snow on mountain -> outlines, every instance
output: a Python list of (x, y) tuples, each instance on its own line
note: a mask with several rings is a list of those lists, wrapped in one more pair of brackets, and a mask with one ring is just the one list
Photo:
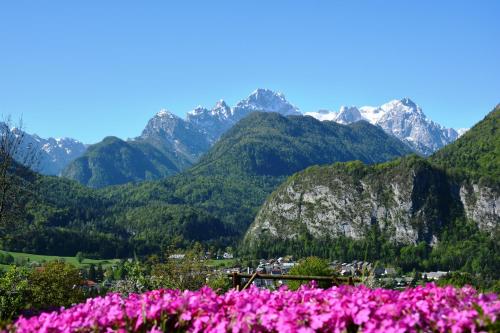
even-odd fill
[[(181, 118), (165, 109), (161, 109), (154, 117), (149, 120), (140, 137), (136, 139), (150, 142), (160, 149), (182, 155), (185, 158), (193, 162), (210, 147), (210, 141), (205, 133), (197, 126), (188, 121)], [(204, 110), (199, 109), (197, 112), (204, 114)]]
[(340, 112), (309, 112), (305, 114), (315, 117), (320, 120), (331, 120), (343, 124), (347, 124), (361, 120), (365, 120), (384, 129), (388, 133), (393, 135), (405, 142), (416, 151), (424, 155), (429, 155), (443, 146), (456, 140), (464, 131), (463, 129), (459, 132), (451, 128), (445, 128), (429, 119), (425, 115), (420, 107), (408, 98), (404, 98), (400, 100), (393, 100), (378, 107), (366, 106), (358, 108), (354, 107), (341, 107)]
[(24, 157), (29, 148), (35, 155), (34, 165), (30, 165), (34, 170), (46, 175), (59, 175), (60, 173), (70, 162), (84, 154), (86, 150), (86, 145), (79, 141), (71, 138), (42, 138), (35, 134), (30, 134), (17, 128), (10, 128), (11, 132), (17, 136), (24, 136), (16, 159), (20, 162), (24, 162)]
[(246, 98), (240, 101), (232, 108), (227, 105), (223, 100), (219, 100), (211, 110), (200, 106), (191, 111), (187, 114), (186, 121), (196, 126), (206, 133), (212, 143), (216, 141), (219, 137), (237, 122), (252, 112), (276, 112), (285, 115), (302, 115), (296, 107), (288, 102), (283, 94), (267, 89), (257, 89)]
[(336, 117), (335, 121), (342, 124), (348, 124), (359, 121), (364, 119), (359, 110), (355, 107), (348, 107), (342, 106)]
[(363, 118), (373, 124), (377, 123), (380, 119), (385, 113), (380, 107), (366, 106), (358, 108), (362, 114)]
[(321, 110), (314, 112), (305, 112), (304, 115), (313, 117), (321, 121), (335, 121), (337, 117), (337, 112), (329, 111), (331, 110), (322, 109)]
[(222, 100), (219, 100), (211, 111), (211, 115), (212, 115), (220, 119), (226, 119), (232, 116), (233, 114), (232, 109), (227, 105), (225, 101), (221, 99)]
[(233, 110), (233, 117), (235, 117), (237, 121), (243, 118), (250, 113), (258, 111), (263, 112), (275, 112), (286, 116), (293, 115), (302, 115), (298, 108), (288, 102), (285, 97), (284, 94), (267, 89), (257, 89), (247, 98), (237, 103)]
[[(457, 139), (465, 130), (457, 131), (451, 128), (445, 128), (426, 117), (421, 108), (408, 98), (393, 100), (380, 106), (365, 106), (361, 107), (351, 106), (342, 106), (338, 112), (323, 110), (316, 112), (306, 112), (305, 115), (312, 116), (322, 121), (333, 121), (343, 124), (349, 124), (357, 121), (364, 120), (381, 127), (388, 133), (393, 135), (405, 142), (416, 151), (423, 155), (429, 155), (445, 145)], [(254, 111), (267, 112), (276, 112), (286, 116), (293, 115), (302, 115), (298, 108), (287, 101), (284, 94), (267, 89), (257, 89), (246, 98), (238, 102), (232, 109), (222, 100), (218, 101), (215, 106), (210, 109), (200, 106), (188, 113), (185, 122), (196, 128), (206, 136), (212, 145), (218, 138), (238, 121)], [(167, 127), (173, 125), (165, 123)], [(183, 120), (177, 117), (178, 121)]]
[(186, 119), (188, 122), (196, 126), (206, 134), (212, 143), (216, 141), (222, 134), (232, 126), (236, 122), (232, 118), (233, 114), (231, 109), (224, 100), (219, 100), (212, 109), (209, 109), (199, 106), (192, 111), (188, 112)]
[(207, 151), (212, 144), (238, 121), (250, 113), (258, 111), (263, 112), (276, 112), (286, 115), (302, 115), (297, 108), (288, 102), (283, 94), (266, 89), (257, 89), (246, 98), (239, 102), (232, 108), (221, 98), (211, 109), (200, 106), (187, 113), (185, 120), (164, 109), (157, 113), (149, 122), (138, 139), (154, 142), (157, 147), (164, 148), (189, 157), (189, 160), (194, 161), (203, 153)]

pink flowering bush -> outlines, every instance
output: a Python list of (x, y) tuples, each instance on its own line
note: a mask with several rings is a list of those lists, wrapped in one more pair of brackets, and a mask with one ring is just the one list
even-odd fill
[(386, 333), (405, 332), (473, 332), (494, 331), (499, 328), (496, 321), (500, 312), (500, 301), (496, 295), (481, 295), (471, 288), (438, 287), (432, 283), (426, 286), (400, 291), (380, 289), (373, 290), (363, 286), (355, 287), (347, 286), (335, 287), (325, 290), (309, 286), (302, 287), (297, 291), (291, 291), (284, 288), (277, 291), (270, 291), (253, 287), (243, 292), (230, 291), (220, 296), (207, 287), (197, 291), (157, 290), (141, 294), (133, 294), (125, 298), (115, 294), (89, 299), (83, 304), (30, 318), (19, 318), (9, 330), (16, 333), (39, 332), (195, 332), (352, 332), (382, 332)]

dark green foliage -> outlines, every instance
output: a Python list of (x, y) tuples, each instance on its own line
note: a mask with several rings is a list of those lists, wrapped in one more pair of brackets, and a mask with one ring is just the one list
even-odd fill
[(330, 164), (339, 161), (361, 160), (366, 163), (375, 163), (385, 161), (411, 153), (410, 149), (400, 141), (388, 135), (382, 130), (366, 122), (358, 122), (347, 126), (338, 124), (334, 122), (321, 122), (311, 117), (285, 117), (275, 113), (253, 113), (241, 121), (228, 131), (212, 149), (190, 170), (194, 174), (212, 175), (219, 174), (273, 176), (283, 176), (290, 175), (312, 165)]
[(428, 260), (428, 266), (430, 269), (453, 270), (461, 270), (473, 274), (478, 274), (495, 278), (500, 280), (500, 230), (496, 230), (491, 233), (480, 231), (476, 225), (465, 220), (461, 219), (457, 219), (454, 223), (445, 229), (440, 237), (440, 241), (437, 246), (433, 248)]
[[(316, 257), (307, 257), (301, 261), (290, 270), (289, 275), (315, 276), (333, 276), (333, 272), (330, 268), (327, 260)], [(296, 290), (303, 284), (307, 282), (303, 281), (296, 281), (292, 280), (287, 283), (291, 290)], [(331, 283), (323, 281), (318, 284), (322, 287), (325, 288), (331, 287)]]
[(89, 257), (96, 256), (111, 258), (124, 256), (131, 252), (128, 245), (124, 240), (128, 237), (128, 233), (124, 228), (111, 224), (106, 223), (106, 212), (112, 203), (96, 192), (72, 181), (53, 177), (40, 176), (35, 179), (27, 210), (27, 223), (20, 225), (6, 237), (2, 239), (2, 244), (5, 249), (22, 252), (75, 256), (77, 252), (81, 251)]
[(201, 160), (196, 166), (178, 175), (156, 182), (148, 182), (140, 184), (129, 184), (121, 187), (104, 189), (104, 193), (111, 199), (119, 201), (124, 208), (157, 205), (157, 204), (186, 205), (205, 211), (225, 224), (235, 239), (240, 237), (252, 221), (259, 207), (265, 199), (285, 177), (296, 171), (311, 165), (329, 163), (357, 158), (368, 163), (387, 160), (408, 153), (408, 148), (402, 143), (386, 134), (380, 129), (364, 122), (348, 126), (340, 125), (332, 122), (322, 123), (310, 117), (284, 117), (278, 114), (268, 113), (254, 113), (244, 119), (227, 132)]
[(76, 303), (82, 302), (85, 298), (81, 273), (78, 269), (71, 265), (60, 261), (53, 261), (34, 268), (18, 267), (12, 266), (4, 272), (0, 272), (0, 324), (6, 320), (12, 320), (20, 314), (24, 312), (28, 314), (38, 312), (42, 310), (52, 310), (57, 309), (62, 306), (69, 306)]
[(30, 291), (30, 298), (31, 306), (38, 309), (56, 308), (62, 306), (69, 306), (72, 304), (80, 302), (84, 299), (84, 295), (82, 291), (79, 287), (82, 283), (82, 279), (80, 275), (80, 271), (73, 266), (62, 262), (52, 261), (32, 271), (29, 277)]
[(498, 187), (500, 183), (500, 136), (499, 132), (500, 114), (500, 105), (493, 109), (484, 119), (473, 127), (455, 142), (443, 148), (430, 157), (431, 162), (444, 168), (451, 173), (466, 175), (471, 176), (476, 179), (480, 179), (491, 184)]
[(100, 143), (90, 146), (84, 155), (71, 163), (62, 173), (64, 177), (75, 180), (90, 187), (99, 188), (106, 186), (138, 181), (148, 180), (161, 178), (179, 172), (185, 163), (177, 157), (173, 156), (173, 153), (158, 149), (150, 143), (143, 141), (131, 141), (127, 142), (115, 137), (107, 137)]
[(439, 280), (438, 283), (439, 286), (446, 286), (450, 285), (454, 286), (458, 288), (464, 287), (466, 285), (474, 286), (477, 288), (478, 286), (476, 285), (477, 279), (473, 275), (469, 273), (458, 272), (454, 272), (448, 274), (444, 277)]
[(203, 211), (184, 205), (151, 204), (146, 206), (131, 209), (122, 214), (116, 216), (116, 223), (130, 230), (134, 230), (134, 234), (131, 238), (136, 253), (141, 254), (158, 253), (166, 249), (170, 245), (175, 243), (184, 247), (188, 246), (197, 241), (207, 242), (226, 238), (231, 234), (226, 225), (216, 218)]
[(0, 327), (2, 322), (10, 320), (16, 317), (19, 312), (26, 309), (29, 305), (30, 299), (29, 282), (28, 280), (30, 273), (27, 268), (11, 266), (0, 278)]
[(427, 265), (424, 264), (424, 261), (428, 259), (431, 249), (429, 245), (425, 242), (421, 242), (416, 245), (410, 245), (404, 246), (399, 249), (399, 255), (393, 260), (397, 261), (398, 266), (402, 268), (404, 272), (409, 272), (416, 269), (419, 270), (425, 269)]
[(9, 265), (9, 264), (13, 264), (15, 260), (13, 256), (9, 253), (8, 253), (1, 251), (0, 252), (0, 264)]

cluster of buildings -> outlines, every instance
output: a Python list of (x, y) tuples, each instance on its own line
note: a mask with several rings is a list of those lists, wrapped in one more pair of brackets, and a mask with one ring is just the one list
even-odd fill
[[(335, 260), (328, 264), (334, 275), (348, 277), (358, 277), (362, 278), (371, 276), (381, 283), (398, 288), (402, 288), (410, 285), (415, 282), (415, 276), (403, 276), (393, 267), (386, 267), (382, 265), (364, 261), (355, 260), (348, 263)], [(280, 275), (287, 275), (294, 266), (299, 263), (290, 256), (270, 259), (261, 259), (257, 267), (242, 267), (226, 268), (224, 273), (237, 273), (252, 274), (256, 272), (263, 274)], [(426, 281), (436, 281), (445, 276), (449, 272), (440, 271), (435, 272), (424, 272), (419, 275), (419, 279)], [(253, 283), (261, 287), (270, 287), (275, 284), (273, 280), (266, 280), (258, 279)]]
[(344, 276), (362, 276), (373, 275), (376, 277), (391, 276), (395, 276), (397, 273), (396, 269), (392, 267), (386, 267), (378, 265), (369, 262), (363, 261), (359, 261), (355, 260), (350, 263), (342, 263), (338, 261), (334, 261), (330, 263), (330, 267), (333, 271), (339, 275)]

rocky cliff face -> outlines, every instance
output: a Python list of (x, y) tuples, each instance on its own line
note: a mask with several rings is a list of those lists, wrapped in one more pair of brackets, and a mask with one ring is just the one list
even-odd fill
[(186, 122), (194, 125), (207, 135), (212, 144), (216, 141), (228, 130), (239, 121), (253, 112), (275, 112), (286, 116), (293, 115), (297, 116), (302, 115), (297, 108), (286, 100), (284, 94), (267, 89), (257, 89), (246, 98), (240, 101), (232, 108), (226, 104), (225, 100), (219, 100), (211, 110), (200, 106), (189, 112), (186, 118)]
[(467, 218), (476, 222), (481, 229), (490, 231), (499, 226), (500, 224), (500, 196), (498, 192), (491, 187), (474, 184), (465, 183), (461, 185), (459, 192), (460, 200)]
[(158, 148), (178, 155), (187, 160), (193, 163), (204, 153), (210, 148), (210, 140), (200, 129), (179, 117), (164, 109), (159, 112), (149, 121), (138, 140), (148, 142), (154, 145)]
[(499, 193), (490, 188), (482, 187), (478, 185), (459, 185), (452, 181), (441, 171), (432, 167), (428, 162), (413, 157), (399, 161), (368, 167), (356, 162), (325, 167), (313, 167), (293, 176), (271, 195), (261, 209), (246, 236), (246, 242), (256, 245), (262, 237), (279, 240), (296, 239), (304, 236), (318, 238), (346, 236), (355, 239), (362, 239), (367, 231), (375, 224), (395, 242), (406, 244), (414, 244), (420, 241), (435, 242), (442, 227), (452, 219), (462, 215), (476, 222), (480, 228), (489, 230), (500, 225)]
[(236, 122), (232, 118), (232, 109), (226, 104), (224, 100), (219, 100), (213, 108), (209, 110), (209, 109), (199, 106), (187, 114), (186, 118), (187, 122), (193, 124), (199, 128), (202, 132), (206, 134), (212, 144), (214, 142)]

